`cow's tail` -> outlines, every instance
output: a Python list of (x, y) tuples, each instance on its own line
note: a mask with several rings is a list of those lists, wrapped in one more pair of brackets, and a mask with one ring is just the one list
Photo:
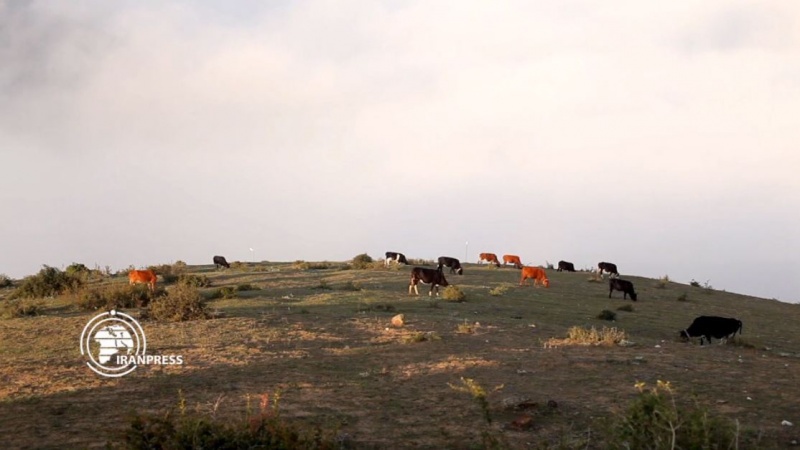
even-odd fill
[(739, 324), (738, 331), (740, 336), (742, 335), (743, 331), (743, 324), (741, 320), (738, 320)]

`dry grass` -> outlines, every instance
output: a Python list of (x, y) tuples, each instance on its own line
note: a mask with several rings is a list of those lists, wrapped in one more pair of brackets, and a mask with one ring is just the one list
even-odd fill
[[(608, 448), (595, 439), (599, 418), (609, 417), (635, 397), (624, 395), (637, 380), (667, 379), (680, 386), (690, 386), (698, 402), (742, 424), (742, 436), (762, 435), (760, 443), (739, 448), (784, 448), (796, 436), (791, 427), (781, 427), (781, 420), (796, 418), (796, 398), (800, 397), (800, 342), (795, 338), (800, 306), (719, 291), (705, 296), (701, 290), (670, 281), (670, 289), (657, 289), (652, 279), (628, 276), (641, 290), (635, 314), (623, 314), (619, 322), (625, 331), (603, 328), (596, 312), (619, 307), (619, 300), (608, 299), (607, 285), (586, 282), (586, 275), (552, 272), (550, 289), (518, 289), (518, 271), (466, 265), (464, 276), (447, 279), (469, 294), (468, 303), (438, 302), (407, 295), (409, 268), (362, 270), (292, 268), (293, 263), (259, 263), (217, 272), (212, 265), (185, 267), (185, 273), (208, 277), (213, 287), (199, 289), (206, 299), (218, 288), (250, 284), (261, 289), (207, 302), (208, 309), (221, 312), (222, 318), (174, 323), (143, 321), (150, 354), (182, 354), (184, 366), (143, 366), (122, 379), (103, 379), (87, 369), (77, 348), (80, 331), (96, 312), (78, 310), (65, 295), (44, 301), (41, 316), (0, 320), (0, 430), (7, 447), (103, 447), (114, 431), (124, 425), (128, 410), (159, 411), (175, 406), (178, 389), (184, 393), (186, 409), (215, 412), (220, 419), (239, 419), (247, 414), (242, 398), (281, 389), (281, 415), (289, 420), (349, 435), (363, 446), (383, 448), (464, 448), (482, 442), (486, 410), (492, 414), (493, 431), (513, 448), (578, 443), (572, 448)], [(725, 345), (695, 346), (677, 341), (677, 333), (699, 315), (732, 316), (744, 321), (744, 337)], [(542, 405), (553, 399), (560, 406), (552, 413), (533, 411), (534, 427), (523, 433), (505, 429), (519, 413), (505, 411), (501, 402), (517, 395)], [(487, 410), (476, 408), (473, 399), (448, 387), (464, 378), (488, 387), (505, 386), (487, 397)], [(88, 281), (91, 287), (128, 282), (119, 277)], [(395, 314), (404, 314), (408, 324), (399, 329), (387, 325)], [(605, 345), (624, 339), (634, 341), (636, 346)], [(499, 286), (508, 287), (499, 298), (489, 292)], [(675, 301), (683, 291), (690, 292), (690, 302)], [(543, 348), (538, 342), (552, 342), (558, 348)], [(350, 283), (361, 290), (340, 289)], [(313, 289), (323, 284), (335, 289)]]

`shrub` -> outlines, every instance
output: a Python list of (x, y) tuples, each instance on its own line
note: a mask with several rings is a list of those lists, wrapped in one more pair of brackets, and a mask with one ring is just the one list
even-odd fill
[(657, 280), (656, 283), (655, 287), (661, 289), (663, 289), (667, 287), (670, 281), (670, 280), (667, 274)]
[(149, 309), (149, 316), (158, 321), (176, 322), (209, 318), (205, 305), (197, 288), (193, 286), (185, 284), (178, 284), (165, 296), (155, 298), (151, 303)]
[(153, 298), (167, 294), (161, 287), (155, 293), (151, 294), (146, 286), (142, 285), (129, 285), (118, 283), (105, 286), (88, 289), (84, 289), (76, 293), (75, 304), (82, 309), (87, 310), (108, 309), (106, 310), (142, 307), (147, 306)]
[(597, 316), (598, 319), (610, 321), (614, 321), (616, 318), (616, 313), (612, 311), (605, 309), (604, 308)]
[(210, 299), (231, 299), (238, 298), (238, 293), (235, 287), (231, 286), (227, 286), (216, 289), (211, 295)]
[(700, 283), (697, 281), (693, 279), (690, 281), (690, 285), (694, 287), (701, 287)]
[(349, 448), (343, 445), (350, 442), (338, 442), (324, 433), (317, 427), (307, 428), (291, 425), (280, 417), (278, 406), (279, 393), (274, 396), (276, 400), (270, 405), (268, 394), (262, 394), (259, 404), (261, 413), (252, 417), (249, 413), (245, 420), (225, 421), (216, 418), (213, 414), (206, 417), (197, 412), (187, 413), (182, 398), (179, 413), (144, 414), (136, 413), (129, 417), (129, 427), (115, 437), (116, 441), (111, 443), (110, 448), (143, 449), (238, 449), (327, 450)]
[(302, 270), (306, 270), (310, 269), (310, 263), (306, 262), (302, 260), (297, 260), (293, 263), (292, 267), (293, 269)]
[(599, 272), (593, 271), (587, 280), (589, 282), (603, 282), (603, 280), (602, 276)]
[(374, 259), (367, 254), (365, 252), (364, 254), (360, 254), (354, 257), (351, 261), (351, 265), (353, 269), (361, 270), (371, 268)]
[(656, 386), (648, 390), (644, 382), (637, 382), (635, 386), (639, 391), (639, 395), (624, 412), (615, 417), (609, 430), (608, 440), (612, 447), (616, 445), (623, 448), (672, 449), (676, 448), (693, 449), (709, 449), (738, 448), (738, 425), (722, 416), (712, 414), (707, 408), (701, 406), (695, 401), (689, 405), (683, 405), (676, 401), (675, 390), (670, 383), (658, 380)]
[(677, 296), (677, 301), (684, 302), (688, 301), (688, 297), (687, 293), (682, 293), (678, 298)]
[(239, 261), (234, 261), (230, 263), (231, 269), (245, 269), (247, 268), (247, 264)]
[(545, 268), (549, 270), (553, 270), (554, 269), (554, 265), (548, 261), (546, 261), (546, 263)]
[(506, 292), (509, 290), (509, 286), (503, 285), (494, 288), (489, 291), (489, 294), (493, 296), (501, 296)]
[(457, 327), (456, 332), (460, 334), (471, 334), (475, 332), (480, 326), (480, 324), (476, 322), (473, 324), (467, 323), (466, 318), (463, 323), (459, 324)]
[(42, 305), (41, 301), (30, 299), (13, 299), (2, 303), (0, 307), (0, 317), (7, 318), (12, 318), (28, 316), (36, 316), (42, 314)]
[(182, 274), (178, 276), (178, 283), (183, 284), (187, 284), (196, 287), (206, 287), (210, 286), (211, 282), (206, 275)]
[(149, 267), (146, 269), (153, 270), (157, 275), (161, 276), (164, 283), (172, 283), (178, 281), (180, 275), (185, 272), (186, 265), (180, 261), (178, 263), (172, 264), (165, 264), (154, 266), (147, 266)]
[(443, 299), (450, 302), (463, 302), (467, 299), (465, 293), (460, 290), (457, 286), (453, 285), (448, 285), (444, 290), (442, 296)]
[(3, 288), (12, 286), (12, 279), (8, 277), (8, 276), (4, 274), (0, 274), (0, 288)]
[(252, 285), (248, 283), (243, 283), (245, 284), (240, 284), (236, 286), (236, 291), (238, 292), (251, 291), (260, 290), (260, 288), (256, 286)]
[(44, 265), (38, 274), (26, 277), (15, 291), (11, 294), (10, 298), (40, 298), (54, 296), (67, 292), (74, 292), (84, 284), (84, 280), (79, 276), (69, 275), (56, 268)]
[(403, 340), (404, 343), (416, 343), (428, 341), (441, 340), (441, 338), (436, 332), (430, 331), (432, 332), (415, 332), (411, 334), (404, 337)]
[(545, 347), (556, 347), (566, 345), (592, 345), (596, 346), (603, 345), (609, 346), (623, 343), (627, 337), (625, 332), (616, 328), (608, 328), (604, 326), (600, 331), (593, 327), (589, 329), (576, 326), (569, 329), (567, 338), (563, 339), (551, 338), (545, 342)]
[(633, 305), (629, 304), (625, 304), (617, 308), (618, 311), (634, 312), (634, 308)]
[(315, 286), (310, 287), (313, 289), (322, 290), (329, 290), (334, 289), (324, 280), (320, 280), (318, 284)]

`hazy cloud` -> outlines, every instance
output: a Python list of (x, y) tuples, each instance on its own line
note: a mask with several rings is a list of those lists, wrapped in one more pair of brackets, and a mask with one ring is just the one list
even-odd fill
[(480, 251), (512, 252), (535, 264), (567, 258), (582, 267), (613, 259), (625, 273), (701, 280), (731, 290), (798, 301), (798, 213), (800, 205), (796, 118), (800, 112), (800, 6), (782, 2), (608, 2), (513, 2), (501, 4), (436, 2), (182, 2), (65, 3), (0, 1), (0, 198), (9, 213), (0, 222), (0, 233), (7, 238), (0, 255), (0, 271), (16, 277), (36, 271), (40, 264), (96, 263), (117, 268), (177, 260), (206, 264), (214, 253), (245, 260), (254, 246), (258, 260), (345, 259), (365, 250), (374, 256), (391, 249), (422, 257), (463, 256), (466, 240), (473, 260)]

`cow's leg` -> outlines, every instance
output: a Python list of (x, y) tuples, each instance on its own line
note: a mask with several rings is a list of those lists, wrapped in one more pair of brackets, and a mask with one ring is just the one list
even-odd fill
[(413, 287), (414, 287), (413, 280), (409, 285), (408, 290), (408, 294), (411, 295)]
[(610, 287), (608, 298), (611, 298), (611, 295), (613, 291), (613, 287)]
[(627, 299), (627, 291), (623, 291), (623, 299)]

